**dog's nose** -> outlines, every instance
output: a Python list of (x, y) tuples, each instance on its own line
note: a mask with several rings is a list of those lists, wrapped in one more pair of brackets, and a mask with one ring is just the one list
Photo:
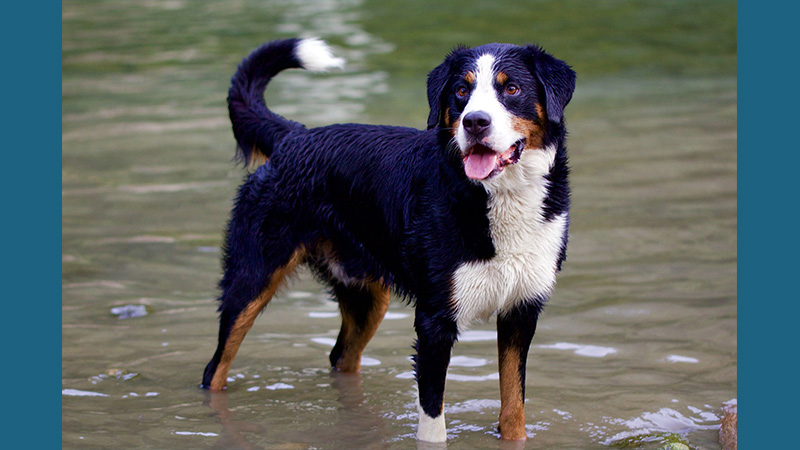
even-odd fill
[(462, 123), (466, 130), (466, 131), (475, 136), (480, 136), (487, 131), (491, 124), (491, 117), (486, 112), (480, 111), (474, 111), (465, 115), (462, 120)]

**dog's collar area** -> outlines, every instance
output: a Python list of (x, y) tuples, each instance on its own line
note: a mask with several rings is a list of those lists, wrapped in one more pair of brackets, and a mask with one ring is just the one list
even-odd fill
[(507, 166), (515, 164), (519, 161), (525, 145), (524, 137), (516, 142), (504, 152), (500, 153), (485, 145), (478, 143), (467, 149), (463, 157), (465, 172), (468, 178), (476, 180), (485, 180), (497, 175)]

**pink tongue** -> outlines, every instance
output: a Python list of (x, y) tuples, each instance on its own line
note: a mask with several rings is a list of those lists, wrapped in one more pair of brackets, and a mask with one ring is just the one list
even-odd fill
[(472, 179), (481, 180), (489, 176), (495, 168), (497, 159), (497, 154), (492, 151), (481, 152), (479, 151), (475, 151), (468, 156), (465, 161), (465, 171), (467, 176)]

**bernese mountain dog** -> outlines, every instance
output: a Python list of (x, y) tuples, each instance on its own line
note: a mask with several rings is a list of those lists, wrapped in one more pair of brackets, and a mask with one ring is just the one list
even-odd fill
[(263, 96), (268, 82), (282, 70), (293, 68), (322, 71), (343, 65), (319, 39), (290, 39), (267, 42), (243, 60), (233, 78), (227, 101), (239, 157), (247, 163), (263, 163), (248, 175), (238, 192), (227, 231), (220, 285), (218, 346), (203, 375), (202, 386), (215, 391), (225, 389), (228, 372), (245, 335), (287, 277), (301, 264), (307, 265), (337, 299), (343, 322), (329, 361), (335, 371), (359, 371), (362, 351), (376, 332), (393, 293), (415, 305), (414, 368), (418, 387), (419, 441), (446, 442), (443, 402), (447, 371), (454, 342), (470, 324), (496, 314), (500, 394), (499, 432), (504, 440), (526, 439), (524, 404), (527, 353), (541, 312), (552, 291), (566, 253), (570, 204), (564, 111), (574, 92), (576, 74), (567, 64), (534, 45), (492, 44), (454, 49), (427, 77), (427, 94), (430, 110), (426, 130), (392, 126), (341, 123), (312, 129), (270, 111)]

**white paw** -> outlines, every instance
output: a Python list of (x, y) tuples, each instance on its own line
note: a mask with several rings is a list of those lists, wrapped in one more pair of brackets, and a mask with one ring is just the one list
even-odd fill
[(427, 415), (417, 401), (417, 407), (419, 414), (419, 423), (417, 433), (417, 439), (422, 441), (438, 443), (443, 442), (447, 440), (444, 411), (437, 417), (433, 418)]

